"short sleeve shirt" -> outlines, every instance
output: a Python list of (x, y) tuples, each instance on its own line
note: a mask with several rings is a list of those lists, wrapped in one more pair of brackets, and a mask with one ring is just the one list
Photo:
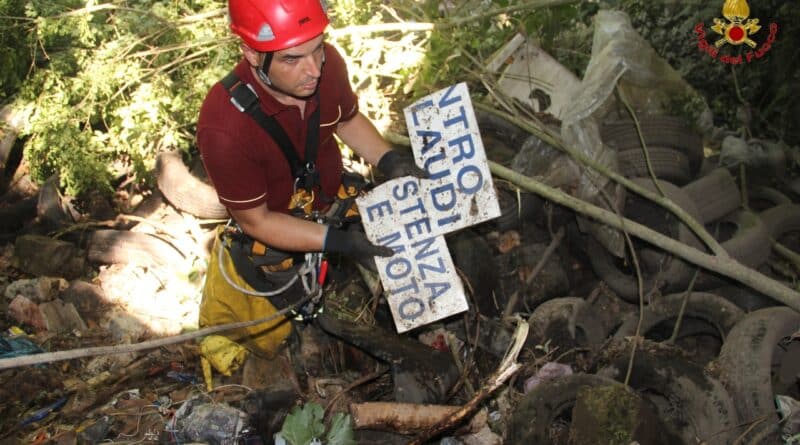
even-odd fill
[[(294, 179), (284, 154), (272, 138), (249, 114), (238, 111), (230, 101), (230, 95), (221, 84), (217, 82), (207, 95), (201, 108), (197, 131), (197, 141), (206, 170), (217, 191), (219, 201), (229, 209), (242, 210), (256, 207), (264, 203), (272, 210), (286, 212), (293, 191)], [(316, 108), (320, 107), (319, 145), (316, 166), (319, 172), (322, 196), (335, 197), (340, 183), (342, 168), (341, 154), (333, 134), (338, 123), (350, 120), (358, 111), (357, 98), (350, 85), (344, 60), (334, 48), (326, 44), (324, 48), (326, 61), (321, 72), (318, 100), (312, 98), (306, 101), (304, 116), (307, 120)], [(259, 98), (261, 108), (266, 114), (275, 118), (289, 137), (300, 159), (304, 160), (308, 123), (302, 119), (298, 107), (281, 104), (257, 83), (248, 63), (243, 59), (234, 69), (241, 81), (252, 86)], [(319, 209), (325, 205), (322, 199), (315, 199), (314, 206)]]

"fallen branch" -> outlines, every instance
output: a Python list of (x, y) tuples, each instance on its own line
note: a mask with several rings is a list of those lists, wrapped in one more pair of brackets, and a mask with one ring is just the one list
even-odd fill
[(409, 445), (421, 445), (444, 432), (452, 429), (460, 424), (477, 410), (480, 403), (490, 395), (520, 369), (520, 365), (516, 361), (528, 335), (529, 324), (518, 318), (518, 324), (509, 349), (497, 370), (475, 396), (463, 406), (440, 421), (409, 443)]
[(547, 199), (606, 224), (618, 230), (624, 230), (635, 236), (696, 265), (731, 278), (776, 300), (800, 312), (800, 294), (779, 282), (764, 275), (731, 259), (707, 254), (661, 234), (643, 225), (615, 214), (530, 178), (489, 160), (492, 173), (517, 185), (526, 190), (540, 195)]
[[(429, 429), (454, 413), (459, 410), (460, 406), (436, 405), (427, 405), (390, 402), (366, 402), (350, 404), (350, 412), (353, 418), (355, 429), (363, 429), (380, 430), (404, 434), (412, 434)], [(488, 414), (472, 416), (465, 429), (465, 433), (474, 433), (486, 426)]]

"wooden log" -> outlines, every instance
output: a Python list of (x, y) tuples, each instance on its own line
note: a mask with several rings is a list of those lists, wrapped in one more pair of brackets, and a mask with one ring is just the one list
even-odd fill
[[(350, 410), (354, 423), (354, 429), (368, 429), (388, 431), (403, 434), (412, 434), (427, 430), (454, 413), (462, 407), (458, 406), (399, 403), (391, 402), (366, 402), (350, 404)], [(486, 425), (488, 417), (486, 410), (481, 410), (473, 416), (463, 431), (459, 431), (464, 434), (477, 432)]]

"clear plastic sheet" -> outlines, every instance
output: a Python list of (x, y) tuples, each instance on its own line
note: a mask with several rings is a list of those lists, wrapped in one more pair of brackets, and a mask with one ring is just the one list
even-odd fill
[[(615, 89), (619, 86), (619, 93), (631, 106), (638, 115), (663, 114), (666, 103), (677, 97), (690, 97), (694, 95), (693, 90), (667, 62), (658, 56), (650, 44), (634, 30), (627, 15), (621, 11), (601, 10), (596, 15), (592, 55), (580, 85), (573, 93), (572, 106), (562, 119), (561, 135), (567, 145), (611, 170), (617, 171), (616, 153), (602, 142), (600, 135), (600, 124), (614, 115), (627, 117), (627, 113), (615, 96)], [(606, 190), (612, 199), (622, 203), (623, 188), (609, 184), (609, 179), (589, 169), (584, 169), (577, 183), (577, 197), (610, 208), (599, 195), (601, 190)], [(584, 220), (580, 226), (592, 234), (611, 252), (621, 257), (624, 250), (624, 240), (618, 231)]]

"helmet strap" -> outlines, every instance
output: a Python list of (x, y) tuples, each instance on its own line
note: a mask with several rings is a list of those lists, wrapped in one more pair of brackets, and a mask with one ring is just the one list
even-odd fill
[(261, 66), (257, 67), (255, 71), (261, 81), (265, 83), (268, 86), (272, 86), (272, 83), (267, 74), (273, 57), (274, 52), (266, 52), (263, 60)]

